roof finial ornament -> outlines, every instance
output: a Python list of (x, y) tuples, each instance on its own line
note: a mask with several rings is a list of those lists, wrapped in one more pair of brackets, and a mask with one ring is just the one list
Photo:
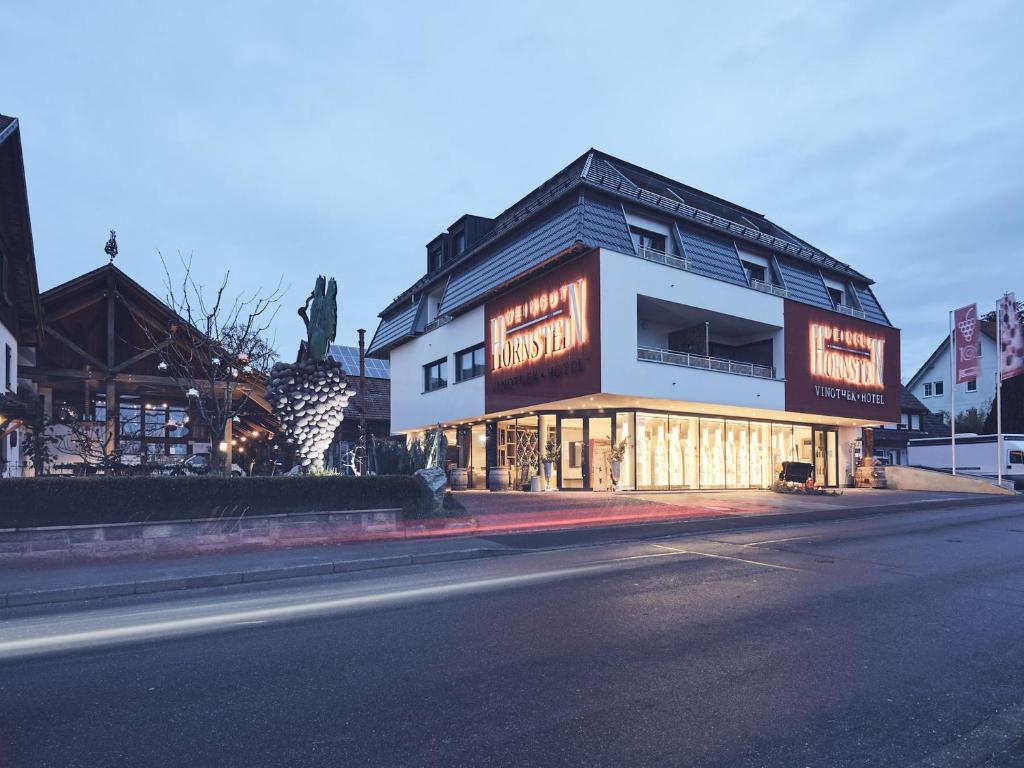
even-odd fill
[(114, 259), (118, 254), (118, 248), (116, 238), (116, 230), (112, 229), (108, 240), (103, 251), (109, 256), (109, 263), (112, 263)]

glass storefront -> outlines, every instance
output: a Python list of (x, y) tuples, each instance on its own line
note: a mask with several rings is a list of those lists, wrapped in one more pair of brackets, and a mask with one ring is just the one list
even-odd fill
[[(507, 470), (512, 489), (528, 488), (532, 477), (543, 474), (543, 456), (557, 456), (552, 463), (550, 481), (541, 486), (564, 490), (609, 490), (614, 486), (611, 456), (614, 448), (623, 447), (618, 486), (621, 490), (716, 490), (770, 488), (778, 479), (784, 462), (795, 461), (813, 464), (815, 485), (835, 487), (838, 483), (838, 434), (835, 428), (771, 422), (634, 411), (574, 415), (550, 413), (493, 421), (497, 466)], [(466, 435), (459, 439), (459, 462), (475, 470), (469, 487), (483, 487), (487, 454), (487, 426), (480, 424), (465, 428)]]

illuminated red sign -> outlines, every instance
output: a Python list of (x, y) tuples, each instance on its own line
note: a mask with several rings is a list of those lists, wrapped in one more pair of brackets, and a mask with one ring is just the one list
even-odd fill
[(855, 418), (878, 423), (899, 421), (900, 415), (899, 330), (787, 300), (785, 304), (785, 353), (786, 409), (790, 411)]
[(488, 303), (485, 308), (485, 341), (487, 356), (485, 407), (488, 412), (524, 407), (600, 391), (599, 288), (599, 254), (594, 251), (556, 268)]

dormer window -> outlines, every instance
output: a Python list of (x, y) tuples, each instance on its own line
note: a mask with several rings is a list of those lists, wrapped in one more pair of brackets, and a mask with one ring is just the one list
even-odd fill
[(667, 241), (666, 236), (640, 227), (631, 225), (629, 228), (630, 234), (635, 248), (657, 251), (663, 253), (668, 252), (666, 247)]
[(434, 271), (440, 268), (443, 264), (443, 247), (440, 243), (429, 250), (429, 271)]
[(829, 296), (834, 306), (845, 306), (845, 292), (841, 289), (836, 288), (829, 286), (827, 289)]
[(452, 244), (454, 257), (459, 257), (465, 252), (466, 246), (466, 236), (464, 232), (460, 232), (453, 236)]
[(759, 281), (763, 283), (767, 282), (767, 271), (764, 265), (758, 264), (745, 260), (741, 260), (741, 264), (746, 274), (748, 282), (755, 280)]

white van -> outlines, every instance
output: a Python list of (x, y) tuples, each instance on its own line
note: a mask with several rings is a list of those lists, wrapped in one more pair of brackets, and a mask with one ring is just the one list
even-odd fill
[[(997, 435), (964, 434), (956, 437), (956, 465), (957, 473), (995, 478), (997, 474)], [(908, 442), (908, 465), (950, 472), (952, 463), (950, 437), (913, 439)], [(1024, 484), (1024, 434), (1003, 434), (1003, 478), (1014, 481), (1018, 486)]]

